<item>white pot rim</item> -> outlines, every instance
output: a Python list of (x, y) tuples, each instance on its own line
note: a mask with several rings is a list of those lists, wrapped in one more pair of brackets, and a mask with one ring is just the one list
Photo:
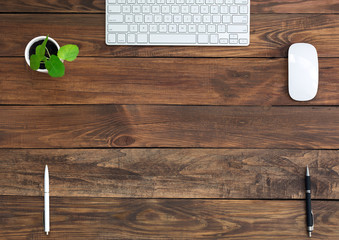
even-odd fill
[[(29, 51), (31, 47), (34, 43), (38, 41), (43, 40), (47, 37), (45, 36), (39, 36), (34, 38), (26, 45), (25, 52), (25, 58), (26, 62), (30, 67)], [(59, 50), (60, 48), (59, 44), (53, 39), (54, 38), (49, 37), (47, 38), (56, 45)], [(35, 71), (46, 73), (48, 73), (48, 70), (46, 69), (39, 69)]]

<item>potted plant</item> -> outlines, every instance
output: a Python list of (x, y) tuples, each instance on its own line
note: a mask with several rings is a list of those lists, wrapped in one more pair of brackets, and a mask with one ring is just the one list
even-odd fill
[(48, 36), (40, 36), (33, 39), (27, 44), (25, 51), (25, 59), (30, 68), (37, 71), (47, 73), (52, 77), (62, 77), (65, 72), (65, 67), (63, 63), (64, 60), (69, 61), (75, 60), (79, 53), (79, 49), (76, 45), (70, 44), (60, 47), (56, 41)]

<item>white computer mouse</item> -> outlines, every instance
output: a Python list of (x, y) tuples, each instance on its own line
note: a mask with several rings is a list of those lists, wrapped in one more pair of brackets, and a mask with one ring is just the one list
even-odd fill
[(308, 101), (312, 99), (316, 96), (318, 89), (318, 79), (319, 73), (318, 62), (318, 58), (316, 49), (313, 45), (306, 43), (295, 43), (290, 46), (288, 53), (288, 86), (289, 94), (291, 98), (297, 101)]

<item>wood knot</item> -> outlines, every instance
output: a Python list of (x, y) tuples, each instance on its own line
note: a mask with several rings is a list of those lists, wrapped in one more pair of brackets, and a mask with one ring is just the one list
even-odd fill
[(113, 141), (113, 144), (120, 147), (124, 146), (128, 146), (133, 144), (135, 141), (136, 140), (132, 137), (128, 136), (123, 136), (119, 137)]

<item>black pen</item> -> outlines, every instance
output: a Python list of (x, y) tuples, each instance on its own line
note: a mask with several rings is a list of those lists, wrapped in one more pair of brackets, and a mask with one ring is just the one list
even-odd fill
[(305, 179), (306, 187), (306, 205), (307, 223), (307, 229), (309, 237), (311, 237), (312, 232), (314, 228), (314, 219), (313, 212), (311, 206), (311, 186), (310, 175), (308, 166), (307, 165), (306, 172), (306, 181)]

